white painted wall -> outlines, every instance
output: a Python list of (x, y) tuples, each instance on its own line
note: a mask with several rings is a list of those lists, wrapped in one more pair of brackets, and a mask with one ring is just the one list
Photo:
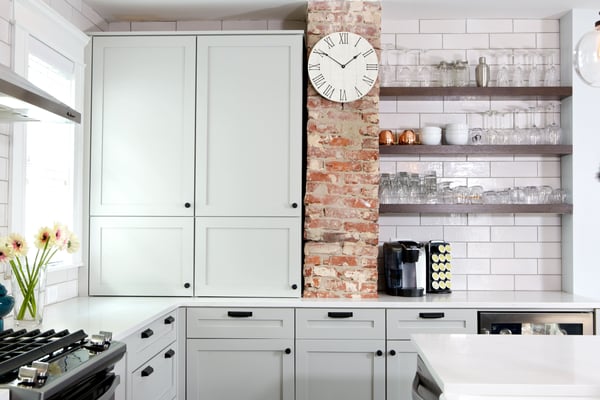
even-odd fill
[(564, 259), (563, 290), (590, 297), (600, 298), (600, 268), (598, 256), (600, 233), (600, 180), (595, 176), (600, 170), (600, 125), (598, 119), (600, 107), (600, 88), (590, 86), (584, 83), (574, 71), (571, 62), (573, 51), (580, 38), (587, 32), (593, 29), (594, 22), (599, 19), (598, 10), (575, 9), (561, 19), (561, 48), (563, 63), (570, 62), (562, 70), (562, 78), (567, 84), (572, 82), (573, 94), (571, 100), (563, 104), (563, 124), (572, 126), (570, 136), (573, 146), (573, 154), (563, 165), (563, 175), (572, 175), (571, 190), (574, 206), (573, 215), (565, 218), (563, 226), (564, 243), (563, 254)]

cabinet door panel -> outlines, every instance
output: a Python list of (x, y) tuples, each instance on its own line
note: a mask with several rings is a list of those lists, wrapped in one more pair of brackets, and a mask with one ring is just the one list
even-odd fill
[[(90, 222), (90, 295), (189, 296), (193, 295), (193, 217), (176, 217), (172, 218), (152, 217), (145, 218), (133, 217), (91, 217)], [(191, 283), (189, 288), (184, 287), (184, 283)]]
[(176, 364), (176, 360), (180, 355), (176, 353), (175, 344), (165, 348), (135, 371), (131, 374), (132, 396), (132, 400), (171, 400), (176, 394), (177, 383)]
[(198, 102), (197, 111), (196, 216), (300, 216), (302, 199), (301, 167), (302, 163), (302, 37), (298, 35), (237, 35), (233, 36), (207, 36), (198, 38)]
[[(296, 400), (329, 400), (333, 399), (356, 400), (385, 400), (385, 340), (298, 340), (296, 350)], [(382, 351), (382, 356), (377, 355), (377, 351)]]
[(92, 83), (91, 156), (90, 215), (126, 215), (193, 216), (193, 207), (186, 208), (185, 203), (194, 204), (194, 135), (195, 93), (195, 37), (190, 36), (142, 37), (93, 37)]
[[(301, 228), (296, 218), (226, 218), (208, 217), (206, 218), (196, 218), (196, 296), (249, 296), (272, 297), (300, 297)], [(297, 289), (291, 288), (295, 284)]]
[[(279, 340), (233, 339), (189, 339), (187, 354), (187, 399), (229, 400), (233, 399), (256, 400), (294, 400), (294, 356), (292, 339)], [(288, 355), (285, 349), (291, 349)]]
[[(410, 340), (400, 340), (396, 341), (387, 341), (387, 369), (386, 374), (387, 400), (404, 400), (412, 398), (412, 383), (417, 370), (417, 352)], [(394, 356), (389, 352), (394, 351)]]

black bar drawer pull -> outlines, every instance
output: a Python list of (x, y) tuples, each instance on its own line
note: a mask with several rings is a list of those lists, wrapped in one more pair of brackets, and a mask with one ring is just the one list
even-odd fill
[(446, 317), (444, 312), (431, 312), (425, 313), (427, 312), (423, 313), (419, 313), (419, 317), (423, 319), (438, 319)]
[(154, 369), (150, 366), (148, 366), (141, 371), (141, 376), (144, 377), (150, 376), (154, 371)]
[(164, 358), (168, 359), (172, 358), (175, 354), (174, 350), (170, 349), (164, 354)]
[(175, 320), (176, 319), (172, 316), (168, 316), (166, 319), (165, 317), (164, 324), (168, 325), (173, 323)]
[(151, 337), (154, 333), (151, 329), (148, 328), (142, 332), (141, 333), (141, 338), (144, 339)]
[(254, 314), (250, 311), (228, 311), (227, 315), (230, 317), (235, 318), (246, 318), (254, 316), (252, 315)]
[(353, 316), (353, 312), (328, 312), (328, 317), (331, 318), (352, 318)]

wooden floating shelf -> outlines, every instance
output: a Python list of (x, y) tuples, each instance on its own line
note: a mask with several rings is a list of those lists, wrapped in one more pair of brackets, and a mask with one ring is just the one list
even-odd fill
[(463, 155), (480, 154), (494, 155), (501, 154), (551, 155), (567, 155), (572, 154), (572, 145), (387, 145), (382, 145), (378, 147), (380, 155), (422, 154), (431, 155), (454, 155), (459, 154)]
[(572, 87), (566, 87), (564, 86), (556, 87), (476, 87), (466, 86), (468, 87), (380, 87), (380, 97), (391, 96), (414, 97), (419, 98), (452, 97), (543, 97), (543, 98), (560, 100), (572, 96)]
[(443, 214), (462, 213), (466, 214), (471, 213), (540, 213), (571, 214), (573, 210), (573, 204), (381, 204), (379, 210), (381, 214), (420, 213)]

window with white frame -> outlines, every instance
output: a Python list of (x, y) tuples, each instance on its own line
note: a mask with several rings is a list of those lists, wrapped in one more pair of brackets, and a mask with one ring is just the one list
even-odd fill
[[(81, 238), (82, 234), (82, 201), (83, 193), (82, 170), (83, 149), (82, 126), (72, 123), (31, 122), (17, 124), (13, 127), (10, 219), (10, 230), (22, 233), (30, 243), (40, 227), (51, 226), (56, 222), (66, 225)], [(80, 110), (83, 104), (83, 54), (88, 38), (44, 2), (30, 0), (14, 0), (14, 67), (16, 72), (27, 77), (32, 83), (72, 108)], [(81, 265), (81, 252), (73, 254), (58, 252), (53, 259), (54, 264)]]

